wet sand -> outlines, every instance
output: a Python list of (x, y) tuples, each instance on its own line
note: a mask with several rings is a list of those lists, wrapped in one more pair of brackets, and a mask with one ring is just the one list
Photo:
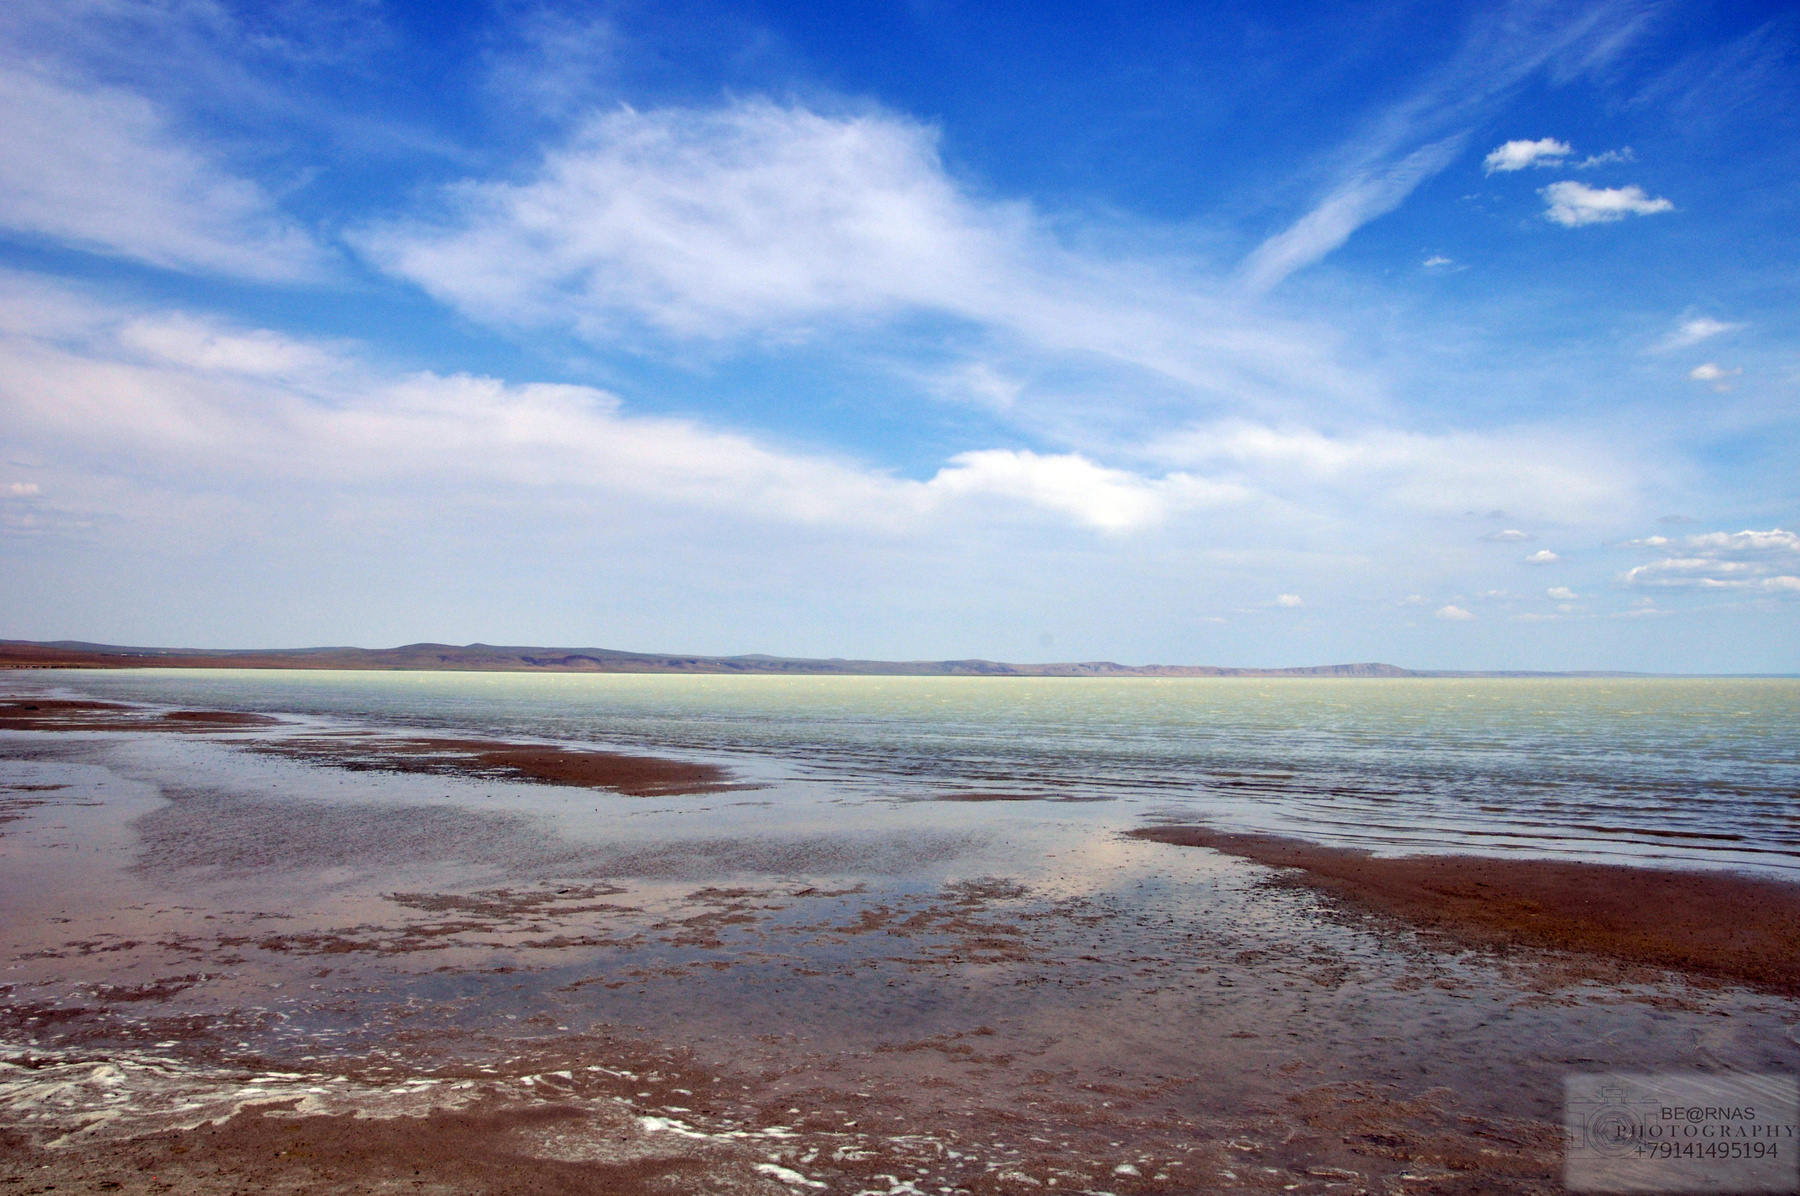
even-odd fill
[[(849, 823), (889, 821), (858, 836), (788, 826), (732, 773), (609, 773), (608, 753), (449, 736), (374, 734), (92, 703), (55, 707), (25, 699), (1, 707), (0, 794), (14, 820), (0, 827), (0, 895), (12, 911), (0, 949), (0, 1177), (17, 1191), (755, 1193), (933, 1196), (1073, 1192), (1528, 1193), (1560, 1191), (1560, 1081), (1565, 1072), (1605, 1067), (1791, 1070), (1800, 1008), (1784, 994), (1636, 969), (1592, 970), (1593, 942), (1457, 938), (1439, 929), (1373, 928), (1340, 916), (1336, 890), (1283, 883), (1285, 859), (1186, 851), (1131, 835), (1123, 805), (1008, 800), (870, 804)], [(605, 804), (587, 839), (529, 813), (577, 797)], [(580, 782), (515, 768), (514, 750), (557, 770), (567, 756), (600, 758)], [(1382, 890), (1430, 905), (1429, 876)]]
[(1171, 845), (1210, 848), (1283, 870), (1270, 883), (1304, 886), (1333, 896), (1352, 908), (1396, 918), (1454, 945), (1487, 948), (1533, 947), (1588, 955), (1745, 985), (1785, 995), (1800, 995), (1800, 884), (1740, 875), (1541, 860), (1446, 856), (1377, 857), (1365, 851), (1328, 847), (1280, 837), (1226, 833), (1202, 826), (1156, 826), (1129, 831), (1130, 837)]

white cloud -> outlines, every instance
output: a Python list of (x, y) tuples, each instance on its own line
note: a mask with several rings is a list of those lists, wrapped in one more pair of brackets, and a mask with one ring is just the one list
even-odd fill
[(1549, 597), (1563, 601), (1572, 601), (1577, 599), (1581, 596), (1567, 586), (1550, 587), (1547, 591)]
[(132, 319), (118, 329), (119, 342), (162, 361), (200, 370), (273, 377), (329, 372), (341, 364), (335, 352), (318, 345), (299, 342), (267, 330), (234, 331), (179, 313)]
[(1722, 393), (1729, 392), (1731, 387), (1725, 380), (1742, 374), (1741, 368), (1727, 369), (1713, 362), (1708, 362), (1696, 367), (1688, 373), (1689, 378), (1701, 382), (1711, 384), (1714, 390)]
[(1281, 594), (1275, 600), (1275, 605), (1286, 608), (1297, 608), (1306, 605), (1300, 595), (1290, 594)]
[(1519, 508), (1573, 521), (1618, 513), (1634, 505), (1635, 470), (1578, 431), (1549, 428), (1427, 434), (1376, 428), (1328, 434), (1311, 427), (1225, 420), (1196, 426), (1156, 439), (1143, 450), (1150, 461), (1220, 480), (1236, 480), (1259, 491), (1281, 495), (1292, 501), (1324, 490), (1352, 498), (1360, 504), (1453, 516), (1470, 509)]
[(524, 184), (465, 182), (449, 190), (450, 217), (441, 225), (409, 224), (373, 231), (362, 239), (377, 262), (461, 307), (506, 321), (542, 317), (547, 307), (572, 300), (578, 321), (590, 329), (629, 314), (681, 335), (719, 336), (797, 318), (977, 304), (990, 276), (1014, 272), (1004, 257), (1029, 220), (1023, 210), (968, 205), (940, 169), (932, 129), (882, 115), (839, 118), (752, 101), (715, 111), (672, 109), (643, 113), (625, 109), (591, 122)]
[(1788, 593), (1800, 589), (1800, 535), (1779, 528), (1766, 531), (1748, 530), (1736, 533), (1704, 533), (1673, 541), (1659, 535), (1629, 542), (1627, 546), (1664, 550), (1672, 548), (1675, 554), (1630, 569), (1622, 578), (1627, 585)]
[[(1785, 554), (1800, 554), (1800, 535), (1780, 529), (1772, 529), (1766, 532), (1747, 530), (1736, 533), (1704, 533), (1685, 538), (1685, 543), (1697, 549), (1720, 554), (1751, 555), (1768, 553)], [(1661, 537), (1651, 537), (1645, 543), (1661, 541)]]
[(1546, 219), (1569, 228), (1622, 220), (1630, 215), (1647, 215), (1674, 210), (1674, 204), (1665, 198), (1652, 199), (1639, 187), (1634, 185), (1621, 188), (1593, 188), (1575, 181), (1561, 181), (1540, 190), (1547, 204)]
[(1572, 151), (1570, 144), (1549, 138), (1537, 140), (1517, 140), (1509, 141), (1490, 152), (1483, 161), (1486, 174), (1515, 172), (1533, 166), (1543, 167), (1560, 166)]
[(1524, 559), (1524, 563), (1538, 565), (1555, 563), (1561, 559), (1559, 555), (1549, 550), (1545, 549), (1533, 553)]
[(1024, 384), (988, 362), (976, 361), (922, 378), (927, 388), (938, 397), (953, 401), (973, 402), (997, 411), (1006, 411), (1014, 407), (1025, 388)]
[(913, 480), (836, 457), (785, 450), (693, 420), (630, 414), (615, 396), (586, 386), (509, 383), (470, 375), (384, 374), (337, 347), (224, 327), (187, 315), (146, 316), (75, 303), (66, 291), (47, 290), (73, 314), (62, 329), (7, 330), (5, 316), (44, 289), (14, 278), (0, 303), (0, 413), (14, 435), (33, 433), (72, 451), (154, 462), (153, 469), (217, 474), (232, 482), (296, 479), (368, 484), (405, 476), (536, 488), (564, 486), (777, 521), (893, 532), (967, 519), (995, 501), (1107, 532), (1139, 530), (1182, 511), (1245, 501), (1243, 486), (1174, 472), (1151, 476), (1098, 464), (1078, 454), (998, 449), (957, 453), (927, 480)]
[(1361, 226), (1398, 207), (1421, 183), (1443, 170), (1460, 154), (1474, 125), (1486, 117), (1493, 104), (1533, 72), (1552, 60), (1602, 62), (1619, 52), (1635, 35), (1634, 21), (1618, 10), (1599, 6), (1571, 19), (1552, 16), (1542, 7), (1528, 2), (1492, 5), (1472, 22), (1461, 49), (1415, 93), (1384, 112), (1338, 153), (1329, 187), (1311, 209), (1281, 232), (1264, 241), (1245, 261), (1239, 276), (1252, 292), (1268, 291), (1296, 270), (1318, 261), (1347, 240)]
[(1579, 162), (1570, 164), (1576, 169), (1590, 169), (1605, 165), (1635, 162), (1635, 154), (1631, 147), (1625, 146), (1618, 150), (1607, 151), (1590, 156)]
[(1434, 255), (1424, 260), (1422, 264), (1424, 268), (1429, 269), (1438, 268), (1455, 264), (1453, 259), (1442, 255)]
[(1489, 542), (1499, 542), (1503, 543), (1531, 541), (1536, 537), (1522, 530), (1512, 529), (1482, 535), (1481, 540)]
[(258, 185), (234, 175), (181, 139), (152, 104), (131, 93), (60, 78), (22, 66), (0, 66), (0, 125), (6, 129), (6, 151), (0, 155), (0, 227), (170, 269), (272, 280), (295, 280), (321, 275), (324, 257), (314, 240), (279, 211)]
[(1726, 322), (1707, 317), (1695, 317), (1683, 321), (1676, 331), (1658, 343), (1657, 348), (1665, 351), (1687, 348), (1718, 335), (1742, 329), (1743, 324)]
[(6, 494), (17, 497), (29, 497), (39, 495), (40, 487), (37, 483), (20, 482), (11, 482), (6, 488)]
[(1420, 183), (1440, 172), (1461, 152), (1467, 136), (1460, 133), (1419, 148), (1399, 161), (1372, 166), (1350, 178), (1286, 230), (1262, 243), (1247, 259), (1241, 272), (1246, 285), (1253, 291), (1267, 291), (1298, 269), (1316, 262), (1347, 241), (1358, 228), (1398, 207)]
[(1101, 467), (1077, 454), (1041, 455), (1027, 451), (985, 450), (959, 454), (926, 485), (933, 494), (999, 496), (1064, 513), (1089, 526), (1108, 531), (1125, 531), (1154, 523), (1176, 510), (1241, 501), (1248, 493), (1234, 484), (1210, 482), (1179, 473), (1152, 480), (1121, 470)]
[(1477, 617), (1469, 610), (1453, 605), (1446, 605), (1435, 611), (1435, 618), (1446, 621), (1470, 621)]
[[(794, 341), (831, 326), (866, 324), (925, 311), (968, 321), (1009, 344), (1056, 356), (1121, 363), (1225, 396), (1335, 397), (1349, 384), (1317, 331), (1286, 326), (1160, 263), (1071, 250), (1028, 207), (972, 195), (943, 170), (934, 129), (892, 114), (830, 115), (755, 99), (713, 109), (619, 110), (584, 126), (520, 182), (466, 181), (445, 189), (441, 215), (366, 228), (351, 238), (373, 262), (475, 318), (499, 325), (560, 325), (600, 345), (647, 334), (705, 342), (747, 337)], [(992, 405), (1007, 403), (1011, 381), (998, 373), (960, 379)]]

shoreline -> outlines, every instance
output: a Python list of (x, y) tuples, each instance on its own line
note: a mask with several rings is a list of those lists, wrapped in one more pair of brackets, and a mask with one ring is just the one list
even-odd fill
[[(32, 1190), (346, 1192), (755, 1193), (759, 1196), (1022, 1196), (1060, 1191), (1169, 1196), (1193, 1192), (1498, 1194), (1558, 1191), (1561, 1078), (1584, 1060), (1646, 1071), (1692, 1066), (1697, 1043), (1738, 1069), (1791, 1068), (1796, 1002), (1682, 977), (1515, 968), (1442, 933), (1395, 951), (1393, 936), (1333, 912), (1242, 853), (1172, 852), (1136, 824), (1149, 806), (1059, 804), (1053, 790), (945, 788), (930, 801), (902, 801), (763, 774), (771, 801), (732, 801), (733, 772), (685, 773), (686, 761), (311, 718), (21, 697), (0, 704), (0, 854), (19, 914), (2, 943), (12, 968), (0, 990), (0, 1169)], [(879, 833), (880, 853), (845, 850)]]
[(1174, 846), (1207, 848), (1281, 870), (1269, 883), (1279, 887), (1304, 887), (1338, 900), (1347, 908), (1394, 919), (1422, 931), (1427, 941), (1480, 949), (1535, 947), (1672, 971), (1708, 980), (1735, 983), (1787, 997), (1800, 996), (1800, 884), (1724, 872), (1478, 856), (1376, 856), (1365, 850), (1329, 847), (1286, 837), (1226, 832), (1197, 824), (1138, 828), (1126, 837)]

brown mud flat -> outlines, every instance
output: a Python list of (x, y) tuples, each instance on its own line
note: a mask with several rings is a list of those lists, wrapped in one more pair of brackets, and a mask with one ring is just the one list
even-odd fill
[(459, 738), (413, 737), (308, 736), (275, 740), (257, 746), (255, 750), (351, 770), (451, 775), (611, 790), (629, 796), (652, 797), (718, 793), (757, 789), (761, 786), (734, 782), (726, 768), (711, 764), (604, 751)]
[(241, 712), (185, 710), (162, 711), (105, 701), (33, 698), (0, 701), (0, 730), (47, 731), (176, 731), (199, 732), (224, 729), (279, 726), (284, 721), (273, 716)]
[[(727, 769), (716, 765), (604, 751), (464, 738), (366, 735), (289, 736), (257, 744), (253, 750), (353, 770), (449, 775), (606, 789), (630, 796), (670, 796), (738, 791), (760, 787), (733, 782)], [(242, 712), (199, 710), (159, 710), (106, 701), (58, 699), (0, 700), (0, 730), (47, 731), (208, 732), (285, 726), (285, 721), (274, 716)]]
[(1127, 832), (1129, 837), (1179, 846), (1205, 847), (1288, 871), (1273, 878), (1274, 885), (1309, 888), (1335, 897), (1351, 908), (1399, 919), (1438, 939), (1476, 948), (1534, 947), (1588, 955), (1733, 983), (1786, 996), (1800, 995), (1800, 884), (1729, 873), (1707, 873), (1543, 860), (1515, 860), (1457, 856), (1377, 857), (1360, 850), (1328, 847), (1275, 836), (1229, 833), (1192, 825), (1149, 827)]

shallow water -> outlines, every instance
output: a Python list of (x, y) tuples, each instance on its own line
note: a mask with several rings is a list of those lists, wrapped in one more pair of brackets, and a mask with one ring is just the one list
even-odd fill
[[(1555, 1168), (1562, 1077), (1593, 1068), (1788, 1071), (1800, 1060), (1794, 1001), (1624, 969), (1443, 954), (1408, 936), (1338, 916), (1314, 894), (1263, 887), (1266, 871), (1241, 859), (1122, 838), (1118, 832), (1161, 818), (1281, 831), (1388, 851), (1450, 850), (1787, 870), (1795, 863), (1798, 683), (1782, 681), (1357, 681), (977, 679), (145, 672), (8, 676), (2, 689), (283, 714), (293, 726), (193, 733), (0, 732), (0, 795), (19, 819), (0, 828), (0, 903), (6, 910), (0, 1044), (56, 1062), (50, 1071), (0, 1075), (0, 1121), (98, 1137), (198, 1121), (301, 1090), (321, 1110), (538, 1100), (572, 1074), (609, 1142), (760, 1143), (744, 1167), (778, 1166), (839, 1191), (901, 1192), (900, 1163), (930, 1192), (976, 1182), (1100, 1191), (1327, 1190), (1347, 1173), (1404, 1185), (1406, 1174), (1467, 1174), (1472, 1191), (1540, 1191)], [(541, 739), (722, 761), (756, 790), (651, 798), (472, 777), (357, 772), (261, 749), (283, 737), (376, 727)], [(689, 1098), (704, 1085), (731, 1094), (710, 1113)], [(1215, 1187), (1181, 1178), (1204, 1163)]]
[(1131, 801), (1137, 809), (1233, 829), (1259, 829), (1384, 851), (1458, 851), (1792, 872), (1800, 861), (1800, 679), (1075, 679), (183, 671), (36, 674), (28, 683), (129, 700), (319, 716), (723, 757), (788, 793), (821, 786), (846, 799), (915, 799), (962, 793)]

